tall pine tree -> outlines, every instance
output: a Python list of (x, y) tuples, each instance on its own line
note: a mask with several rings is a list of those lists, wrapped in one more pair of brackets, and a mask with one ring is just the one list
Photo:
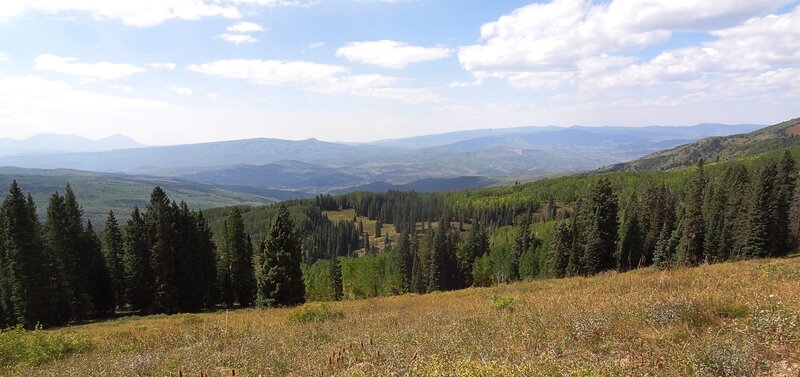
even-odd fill
[(261, 257), (261, 267), (257, 282), (257, 305), (266, 307), (297, 305), (305, 302), (305, 289), (301, 266), (302, 261), (301, 246), (301, 240), (295, 229), (289, 212), (285, 205), (281, 205), (271, 227), (269, 234), (264, 244)]
[(106, 221), (103, 235), (104, 241), (104, 249), (103, 247), (104, 256), (108, 264), (115, 301), (115, 307), (122, 308), (125, 303), (125, 280), (124, 257), (124, 239), (117, 219), (113, 211), (109, 211)]

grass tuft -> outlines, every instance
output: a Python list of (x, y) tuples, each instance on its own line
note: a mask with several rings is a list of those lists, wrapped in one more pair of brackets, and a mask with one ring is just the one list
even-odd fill
[(60, 359), (71, 353), (92, 348), (92, 343), (87, 337), (61, 332), (44, 331), (39, 327), (30, 331), (24, 330), (20, 325), (0, 332), (0, 370), (20, 365), (35, 366), (48, 362)]
[(322, 322), (343, 319), (345, 316), (341, 310), (334, 309), (328, 304), (307, 304), (295, 310), (288, 315), (287, 319), (291, 322), (298, 322), (302, 323), (313, 322)]

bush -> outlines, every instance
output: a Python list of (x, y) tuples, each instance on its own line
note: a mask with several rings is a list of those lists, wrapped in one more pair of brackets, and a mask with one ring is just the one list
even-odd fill
[(505, 310), (509, 311), (513, 311), (516, 305), (517, 300), (511, 297), (493, 296), (491, 305), (494, 310), (500, 311)]
[(92, 344), (90, 340), (84, 337), (60, 332), (43, 331), (40, 326), (31, 331), (24, 330), (20, 325), (0, 332), (0, 368), (5, 368), (17, 365), (25, 365), (34, 366), (47, 362), (60, 359), (71, 353), (91, 348)]
[(344, 318), (344, 313), (340, 310), (332, 308), (329, 304), (321, 304), (319, 305), (305, 305), (295, 310), (289, 314), (288, 319), (291, 322), (298, 322), (302, 323), (313, 322), (324, 322), (330, 320), (338, 320)]

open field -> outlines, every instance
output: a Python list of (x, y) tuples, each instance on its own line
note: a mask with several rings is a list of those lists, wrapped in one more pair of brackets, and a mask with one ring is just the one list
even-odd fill
[[(233, 368), (238, 376), (361, 376), (384, 375), (456, 376), (617, 375), (797, 376), (800, 371), (800, 258), (729, 263), (663, 272), (647, 268), (624, 274), (608, 273), (597, 277), (534, 281), (490, 288), (330, 303), (326, 310), (314, 312), (322, 304), (310, 303), (300, 314), (293, 309), (245, 310), (229, 312), (131, 318), (40, 332), (55, 339), (69, 339), (80, 346), (60, 353), (62, 358), (35, 366), (7, 361), (1, 375), (87, 376), (176, 375), (182, 370), (185, 376), (230, 375)], [(0, 347), (11, 345), (7, 332), (0, 340)], [(329, 320), (303, 322), (309, 316)], [(20, 342), (31, 347), (47, 342)]]

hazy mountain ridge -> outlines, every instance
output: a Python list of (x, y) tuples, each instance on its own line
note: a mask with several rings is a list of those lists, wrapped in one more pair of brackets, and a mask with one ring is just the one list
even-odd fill
[(100, 139), (94, 140), (78, 136), (71, 135), (51, 134), (39, 134), (22, 140), (6, 138), (0, 138), (0, 157), (19, 155), (41, 155), (63, 153), (98, 152), (114, 150), (145, 147), (145, 146), (126, 136), (119, 134)]
[(341, 192), (355, 187), (394, 188), (429, 179), (438, 184), (416, 185), (437, 191), (448, 189), (445, 184), (458, 182), (457, 187), (463, 187), (463, 177), (482, 177), (466, 186), (499, 182), (525, 181), (542, 177), (586, 171), (640, 157), (659, 150), (694, 141), (708, 135), (726, 135), (751, 131), (760, 127), (756, 125), (734, 125), (702, 124), (689, 127), (530, 127), (476, 130), (355, 144), (326, 142), (313, 139), (295, 141), (263, 138), (183, 145), (151, 147), (97, 152), (67, 153), (31, 156), (0, 156), (0, 165), (42, 169), (72, 169), (101, 172), (171, 177), (217, 185), (312, 192)]
[(800, 118), (796, 118), (747, 133), (725, 136), (708, 137), (692, 143), (661, 151), (651, 154), (633, 161), (615, 164), (601, 168), (599, 171), (623, 171), (664, 170), (696, 164), (701, 158), (708, 162), (717, 162), (739, 157), (743, 157), (777, 149), (800, 145)]

